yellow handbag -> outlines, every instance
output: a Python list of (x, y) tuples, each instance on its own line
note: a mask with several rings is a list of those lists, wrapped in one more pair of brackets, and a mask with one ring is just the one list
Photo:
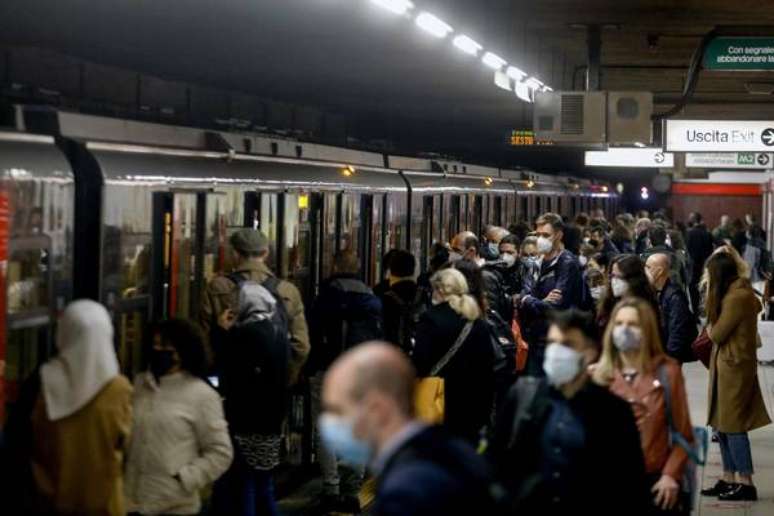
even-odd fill
[(473, 325), (473, 321), (469, 321), (465, 325), (453, 345), (431, 370), (429, 376), (417, 380), (414, 397), (414, 407), (415, 415), (419, 420), (431, 424), (443, 423), (445, 410), (445, 401), (444, 378), (437, 376), (457, 352), (469, 334)]

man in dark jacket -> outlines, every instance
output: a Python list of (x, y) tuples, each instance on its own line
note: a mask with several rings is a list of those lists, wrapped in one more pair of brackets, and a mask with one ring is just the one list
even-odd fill
[(698, 286), (703, 272), (705, 260), (713, 253), (713, 236), (703, 222), (701, 214), (696, 212), (690, 214), (689, 219), (689, 227), (686, 237), (686, 245), (688, 254), (693, 264), (691, 276), (689, 282), (689, 292), (691, 304), (694, 311), (698, 312), (700, 301)]
[(671, 278), (678, 288), (686, 289), (688, 283), (688, 279), (686, 265), (682, 259), (667, 242), (668, 234), (666, 228), (663, 224), (653, 224), (648, 233), (648, 238), (650, 242), (650, 247), (640, 256), (644, 263), (651, 255), (660, 253), (668, 256), (670, 260), (670, 272)]
[(620, 253), (619, 249), (615, 245), (608, 236), (603, 226), (599, 225), (592, 225), (590, 232), (590, 238), (598, 243), (597, 251), (601, 253), (611, 260)]
[(389, 288), (380, 298), (383, 306), (384, 324), (384, 336), (385, 340), (397, 345), (409, 354), (413, 348), (414, 331), (420, 315), (427, 308), (424, 303), (424, 299), (414, 279), (416, 265), (414, 256), (409, 252), (402, 250), (397, 250), (391, 259)]
[(333, 364), (325, 379), (323, 394), (324, 412), (320, 419), (322, 438), (340, 454), (351, 462), (362, 464), (368, 463), (377, 480), (376, 500), (372, 513), (378, 516), (393, 516), (435, 514), (493, 514), (493, 506), (489, 491), (491, 480), (486, 463), (465, 443), (450, 437), (439, 427), (429, 427), (412, 418), (413, 406), (414, 372), (406, 357), (393, 346), (382, 343), (368, 343), (348, 352)]
[(484, 268), (486, 264), (486, 260), (481, 256), (479, 242), (478, 238), (470, 232), (465, 231), (460, 233), (453, 238), (451, 243), (452, 253), (460, 255), (462, 259), (470, 261), (483, 268), (483, 283), (485, 296), (489, 307), (497, 312), (504, 321), (509, 322), (513, 319), (511, 300), (507, 298), (503, 286), (503, 279), (495, 269), (489, 268)]
[[(324, 373), (333, 361), (345, 351), (361, 343), (382, 337), (382, 303), (358, 277), (359, 262), (357, 257), (352, 251), (343, 251), (336, 254), (333, 261), (333, 274), (323, 285), (310, 313), (310, 334), (312, 338), (312, 347), (307, 368), (312, 393), (313, 417), (320, 413), (321, 390)], [(357, 496), (362, 482), (363, 468), (340, 468), (338, 457), (318, 441), (317, 452), (323, 478), (322, 511), (354, 512), (360, 509)]]
[(536, 376), (543, 376), (542, 362), (548, 323), (546, 317), (550, 310), (579, 307), (583, 301), (585, 284), (578, 259), (563, 247), (562, 241), (563, 233), (563, 222), (559, 215), (547, 212), (536, 221), (536, 232), (538, 239), (538, 252), (543, 257), (538, 274), (527, 281), (521, 296), (517, 303), (521, 325), (525, 337), (530, 346), (528, 357), (527, 373)]
[(645, 271), (651, 285), (658, 294), (661, 330), (665, 350), (668, 354), (682, 363), (695, 360), (691, 346), (698, 334), (696, 320), (688, 305), (688, 301), (684, 291), (676, 287), (670, 278), (670, 257), (662, 252), (650, 256), (647, 260), (645, 266)]
[[(548, 336), (551, 343), (547, 349), (544, 365), (547, 378), (522, 377), (511, 390), (505, 405), (498, 417), (494, 437), (488, 454), (495, 466), (497, 478), (508, 492), (512, 514), (642, 514), (648, 505), (645, 469), (639, 434), (632, 411), (627, 403), (591, 381), (588, 372), (588, 365), (595, 362), (599, 354), (593, 318), (584, 312), (571, 310), (553, 314)], [(604, 504), (593, 492), (604, 493)]]

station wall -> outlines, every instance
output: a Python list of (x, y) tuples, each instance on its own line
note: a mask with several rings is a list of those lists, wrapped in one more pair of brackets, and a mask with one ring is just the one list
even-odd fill
[(758, 221), (762, 221), (762, 208), (763, 200), (760, 184), (686, 183), (674, 183), (669, 201), (673, 220), (683, 221), (687, 220), (689, 214), (694, 211), (701, 213), (707, 225), (712, 229), (719, 224), (721, 214), (730, 215), (732, 221), (737, 218), (744, 220), (745, 214), (752, 214)]

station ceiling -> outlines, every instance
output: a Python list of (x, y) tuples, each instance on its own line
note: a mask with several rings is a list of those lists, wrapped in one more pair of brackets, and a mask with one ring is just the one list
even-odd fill
[[(511, 130), (531, 127), (531, 108), (511, 94), (494, 86), (492, 73), (478, 61), (455, 50), (448, 39), (439, 41), (418, 30), (410, 19), (397, 17), (365, 0), (116, 0), (96, 2), (89, 0), (4, 0), (0, 5), (0, 39), (1, 43), (48, 48), (107, 65), (126, 67), (172, 80), (193, 82), (356, 114), (376, 137), (387, 126), (392, 134), (406, 130), (424, 149), (475, 150), (507, 156), (506, 135)], [(413, 0), (418, 8), (433, 13), (515, 65), (538, 76), (555, 89), (582, 89), (586, 59), (586, 24), (602, 24), (601, 89), (654, 91), (658, 112), (679, 99), (690, 58), (703, 35), (716, 26), (768, 25), (774, 28), (773, 2), (742, 0)], [(772, 96), (749, 94), (750, 83), (774, 83), (774, 73), (704, 72), (700, 76), (696, 96), (683, 113), (696, 118), (774, 119)], [(550, 160), (549, 153), (522, 151), (529, 159)], [(567, 159), (556, 149), (551, 156)]]

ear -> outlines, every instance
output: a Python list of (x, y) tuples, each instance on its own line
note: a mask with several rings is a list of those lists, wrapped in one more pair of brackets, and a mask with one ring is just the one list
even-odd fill
[(269, 250), (267, 249), (258, 254), (258, 258), (262, 260), (266, 260), (267, 259), (269, 254)]

